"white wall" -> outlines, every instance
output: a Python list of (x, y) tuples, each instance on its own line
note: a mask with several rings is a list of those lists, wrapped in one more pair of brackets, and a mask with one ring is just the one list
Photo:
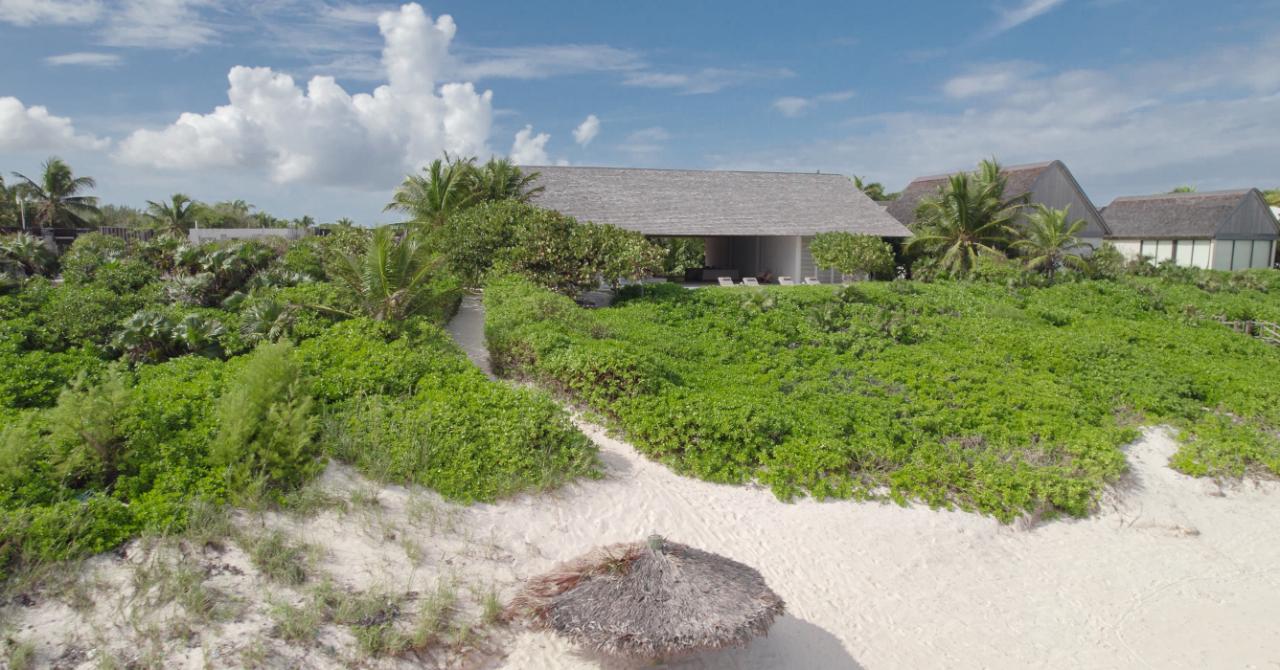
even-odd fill
[(260, 239), (268, 237), (280, 237), (290, 240), (296, 240), (311, 233), (306, 228), (203, 228), (189, 230), (189, 240), (193, 243), (227, 240)]

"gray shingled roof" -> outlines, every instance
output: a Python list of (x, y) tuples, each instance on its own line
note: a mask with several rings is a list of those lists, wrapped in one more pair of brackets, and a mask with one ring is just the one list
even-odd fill
[[(940, 187), (955, 173), (916, 178), (901, 193), (898, 198), (889, 204), (888, 211), (893, 217), (905, 225), (911, 225), (915, 220), (915, 212), (921, 200), (926, 197), (935, 195)], [(1040, 163), (1012, 166), (1003, 169), (1002, 173), (1007, 179), (1005, 192), (1008, 197), (1012, 198), (1029, 192), (1039, 177), (1056, 162), (1049, 161)]]
[(535, 184), (546, 189), (532, 200), (535, 205), (559, 211), (584, 221), (608, 224), (650, 235), (669, 236), (707, 236), (810, 235), (823, 232), (844, 231), (887, 237), (909, 237), (910, 232), (852, 184), (849, 178), (834, 174), (679, 170), (627, 168), (527, 166), (524, 171), (541, 173)]
[(1119, 197), (1101, 211), (1115, 238), (1211, 238), (1252, 192), (1248, 189), (1215, 192), (1165, 194), (1145, 196)]

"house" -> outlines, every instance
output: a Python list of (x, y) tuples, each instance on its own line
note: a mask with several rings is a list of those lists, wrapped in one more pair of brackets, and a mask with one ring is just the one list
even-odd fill
[(1221, 270), (1232, 270), (1269, 267), (1275, 262), (1277, 240), (1280, 236), (1280, 225), (1258, 189), (1167, 194), (1117, 198), (1102, 211), (1112, 233), (1109, 239), (1127, 258), (1149, 257), (1156, 262), (1172, 260), (1179, 265)]
[(525, 170), (540, 173), (534, 185), (545, 188), (531, 202), (584, 221), (608, 224), (654, 237), (695, 237), (704, 240), (706, 266), (699, 279), (713, 282), (720, 276), (742, 277), (762, 275), (802, 277), (817, 276), (828, 282), (840, 279), (832, 271), (818, 272), (808, 248), (815, 234), (839, 231), (896, 239), (910, 237), (909, 231), (851, 183), (850, 178), (835, 174), (588, 167), (536, 166)]
[[(1056, 209), (1068, 209), (1070, 220), (1085, 219), (1086, 225), (1079, 235), (1084, 242), (1093, 247), (1099, 246), (1108, 232), (1107, 223), (1063, 162), (1055, 160), (1047, 162), (1007, 167), (1001, 173), (1006, 179), (1005, 197), (1011, 198), (1026, 194), (1030, 205), (1039, 204)], [(915, 222), (916, 209), (924, 198), (935, 195), (951, 176), (947, 174), (917, 178), (908, 185), (897, 199), (888, 205), (887, 211), (904, 225), (909, 226)]]

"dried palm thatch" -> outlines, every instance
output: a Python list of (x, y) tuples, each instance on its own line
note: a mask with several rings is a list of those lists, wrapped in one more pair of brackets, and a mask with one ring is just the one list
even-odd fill
[(662, 659), (700, 651), (748, 644), (754, 636), (765, 634), (775, 618), (785, 612), (784, 600), (768, 588), (758, 570), (727, 558), (653, 536), (646, 542), (618, 544), (596, 549), (529, 581), (507, 608), (507, 618), (528, 620), (532, 626), (557, 632), (589, 650), (609, 655), (641, 659)]

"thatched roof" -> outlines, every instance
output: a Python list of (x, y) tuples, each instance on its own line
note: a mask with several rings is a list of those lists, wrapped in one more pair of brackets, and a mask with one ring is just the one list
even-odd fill
[(531, 202), (582, 220), (611, 225), (655, 236), (755, 236), (812, 235), (824, 232), (844, 231), (884, 237), (908, 237), (911, 233), (851, 183), (849, 178), (835, 174), (545, 166), (530, 166), (522, 169), (540, 173), (535, 185), (545, 187)]
[(785, 608), (783, 600), (768, 588), (758, 570), (730, 559), (654, 536), (645, 542), (612, 545), (589, 552), (529, 581), (508, 607), (508, 617), (526, 619), (533, 626), (555, 631), (588, 649), (609, 655), (645, 659), (660, 659), (700, 651), (748, 644), (753, 637), (764, 634)]
[[(954, 173), (920, 177), (913, 180), (887, 208), (888, 213), (905, 225), (910, 225), (915, 222), (915, 212), (923, 198), (935, 195), (940, 187), (944, 185)], [(1045, 162), (1007, 167), (1000, 172), (1007, 180), (1005, 191), (1006, 197), (1013, 198), (1030, 192), (1041, 175), (1055, 165), (1058, 161)]]
[[(1101, 211), (1115, 238), (1171, 239), (1229, 237), (1222, 234), (1228, 223), (1244, 207), (1251, 206), (1258, 213), (1266, 213), (1265, 201), (1255, 188), (1212, 192), (1198, 192), (1119, 197)], [(1274, 239), (1275, 230), (1266, 231), (1254, 237)]]

